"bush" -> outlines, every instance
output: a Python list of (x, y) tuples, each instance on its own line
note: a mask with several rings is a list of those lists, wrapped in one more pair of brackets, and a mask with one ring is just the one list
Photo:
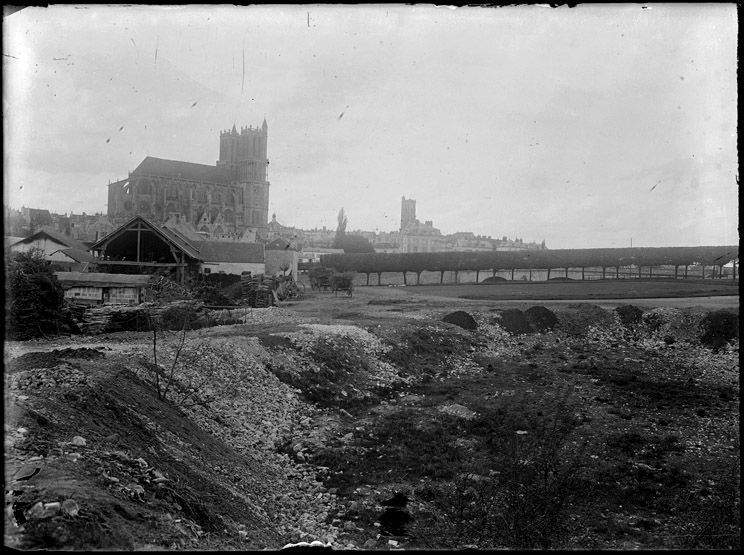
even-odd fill
[(33, 249), (29, 251), (12, 254), (6, 261), (6, 323), (9, 337), (16, 339), (27, 339), (48, 334), (58, 333), (63, 319), (64, 292), (54, 275), (50, 262), (45, 260), (43, 252), (39, 249)]

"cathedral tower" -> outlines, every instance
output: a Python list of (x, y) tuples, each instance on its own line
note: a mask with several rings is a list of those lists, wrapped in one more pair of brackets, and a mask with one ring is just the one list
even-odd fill
[(403, 195), (401, 203), (401, 231), (405, 230), (408, 226), (416, 221), (416, 203), (415, 199), (406, 199)]
[(243, 192), (243, 205), (244, 209), (243, 220), (246, 226), (256, 229), (259, 235), (265, 234), (268, 222), (268, 212), (269, 184), (267, 177), (267, 169), (269, 162), (267, 156), (267, 146), (268, 126), (265, 118), (261, 127), (241, 127), (239, 133), (235, 125), (231, 130), (220, 132), (220, 148), (217, 166), (227, 168), (234, 183), (239, 184)]

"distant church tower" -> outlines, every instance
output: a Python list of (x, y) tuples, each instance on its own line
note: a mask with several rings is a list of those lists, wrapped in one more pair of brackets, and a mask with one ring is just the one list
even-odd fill
[(401, 203), (401, 231), (405, 230), (408, 226), (416, 221), (416, 201), (413, 199), (406, 199), (403, 195)]
[(243, 204), (244, 210), (243, 221), (246, 226), (255, 228), (259, 236), (266, 236), (268, 220), (269, 188), (270, 184), (267, 178), (267, 169), (269, 162), (267, 156), (267, 144), (268, 126), (264, 117), (262, 128), (242, 127), (239, 133), (235, 126), (229, 131), (221, 131), (220, 136), (220, 144), (219, 159), (216, 163), (217, 167), (225, 167), (230, 171), (233, 181), (239, 185), (243, 192)]

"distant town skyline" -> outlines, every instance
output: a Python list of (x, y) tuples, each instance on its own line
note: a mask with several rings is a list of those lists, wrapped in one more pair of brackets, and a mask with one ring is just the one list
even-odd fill
[(545, 240), (549, 248), (616, 247), (637, 246), (738, 244), (738, 193), (736, 53), (737, 13), (734, 4), (580, 5), (573, 9), (526, 6), (496, 8), (383, 5), (337, 6), (55, 6), (24, 9), (4, 18), (5, 206), (45, 208), (58, 213), (106, 212), (107, 183), (124, 178), (147, 156), (214, 165), (219, 155), (219, 130), (269, 122), (269, 210), (284, 225), (306, 229), (335, 227), (338, 210), (345, 208), (349, 229), (388, 232), (400, 228), (400, 197), (417, 199), (417, 218), (430, 221), (445, 234), (467, 231), (486, 236)]

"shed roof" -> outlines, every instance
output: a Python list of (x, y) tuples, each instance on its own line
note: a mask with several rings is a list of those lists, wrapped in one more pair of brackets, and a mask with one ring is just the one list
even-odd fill
[(82, 251), (78, 249), (72, 248), (68, 248), (66, 249), (60, 249), (60, 251), (77, 262), (95, 263), (97, 260), (92, 254), (86, 251)]
[(55, 272), (55, 275), (64, 289), (68, 289), (72, 287), (143, 287), (147, 285), (151, 279), (151, 275), (131, 274), (97, 273), (79, 272)]
[(11, 244), (13, 245), (21, 243), (30, 243), (42, 237), (47, 237), (58, 243), (67, 247), (76, 249), (84, 252), (88, 250), (87, 246), (81, 242), (68, 236), (66, 236), (49, 227), (45, 226), (39, 230), (26, 237), (19, 240)]
[(231, 182), (230, 172), (225, 168), (196, 163), (164, 159), (147, 156), (131, 174), (132, 177), (151, 175), (196, 181), (222, 184)]
[(91, 250), (98, 250), (103, 249), (105, 245), (125, 231), (134, 224), (138, 222), (142, 222), (161, 237), (164, 241), (169, 242), (177, 247), (190, 257), (197, 260), (201, 259), (198, 248), (190, 241), (174, 230), (156, 225), (142, 216), (136, 215), (127, 222), (91, 246)]

